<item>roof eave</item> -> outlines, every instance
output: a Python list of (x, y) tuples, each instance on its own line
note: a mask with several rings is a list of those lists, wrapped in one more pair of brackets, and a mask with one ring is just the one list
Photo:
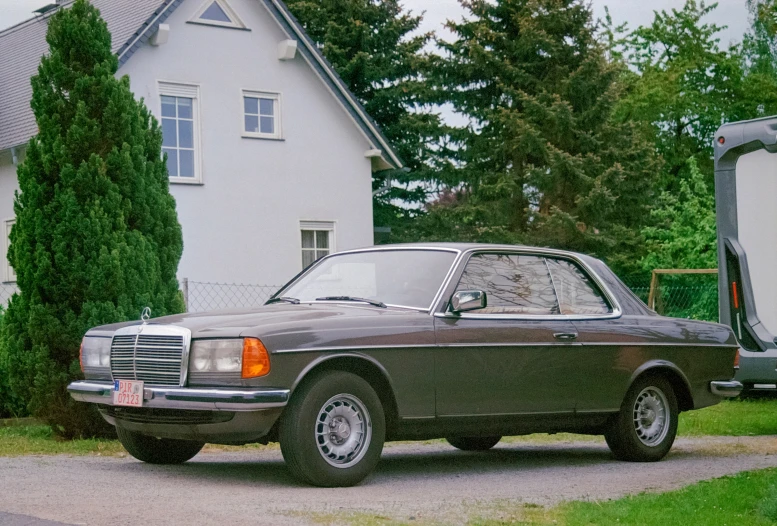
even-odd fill
[(378, 171), (386, 169), (400, 169), (405, 166), (379, 127), (369, 116), (366, 111), (336, 72), (333, 67), (324, 57), (298, 21), (283, 2), (276, 0), (262, 0), (265, 6), (289, 37), (295, 37), (304, 44), (301, 50), (302, 54), (317, 73), (322, 73), (327, 76), (321, 79), (335, 92), (335, 96), (343, 102), (347, 103), (362, 130), (373, 148), (381, 150), (381, 157), (386, 166), (376, 170), (373, 162), (373, 171)]

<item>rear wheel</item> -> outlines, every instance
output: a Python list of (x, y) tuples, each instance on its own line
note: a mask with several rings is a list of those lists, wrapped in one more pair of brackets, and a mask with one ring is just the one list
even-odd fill
[(447, 442), (455, 448), (465, 451), (485, 451), (492, 448), (501, 440), (502, 436), (496, 436), (492, 437), (450, 437), (446, 438)]
[(646, 376), (637, 380), (630, 388), (625, 398), (620, 411), (611, 424), (605, 435), (606, 442), (617, 459), (641, 462), (656, 461), (664, 458), (671, 448), (676, 435), (678, 422), (678, 405), (674, 391), (669, 381), (660, 376)]
[(379, 397), (369, 383), (357, 375), (341, 371), (329, 371), (312, 378), (297, 389), (282, 417), (279, 429), (279, 439), (283, 456), (291, 472), (296, 478), (313, 485), (327, 487), (352, 486), (360, 482), (371, 473), (379, 460), (385, 438), (385, 416)]
[(179, 464), (187, 461), (194, 457), (203, 447), (205, 443), (193, 441), (170, 439), (162, 439), (130, 431), (117, 426), (116, 430), (119, 440), (128, 453), (140, 461), (153, 464)]

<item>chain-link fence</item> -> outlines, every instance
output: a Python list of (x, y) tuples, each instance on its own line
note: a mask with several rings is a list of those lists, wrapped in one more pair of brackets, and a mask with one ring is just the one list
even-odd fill
[(19, 292), (19, 290), (15, 283), (0, 283), (0, 305), (3, 309), (6, 308), (11, 298), (15, 293)]
[[(655, 287), (654, 308), (660, 314), (673, 317), (697, 319), (708, 321), (718, 321), (718, 292), (716, 275), (678, 275), (676, 276), (663, 276)], [(234, 308), (256, 307), (261, 305), (281, 287), (265, 285), (200, 282), (182, 279), (181, 286), (189, 313)], [(624, 280), (634, 293), (647, 304), (650, 299), (650, 277), (633, 277)], [(5, 304), (16, 289), (13, 285), (1, 285), (0, 290), (0, 300)]]
[[(718, 287), (716, 274), (707, 274), (695, 275), (664, 275), (655, 287), (653, 301), (656, 312), (666, 316), (681, 318), (686, 318), (717, 322), (719, 318), (718, 307)], [(650, 277), (644, 279), (636, 278), (624, 280), (634, 293), (648, 305), (650, 298)]]
[(248, 308), (262, 305), (266, 300), (280, 288), (279, 286), (266, 285), (236, 284), (191, 281), (185, 278), (181, 281), (181, 286), (188, 312), (198, 312), (234, 308)]

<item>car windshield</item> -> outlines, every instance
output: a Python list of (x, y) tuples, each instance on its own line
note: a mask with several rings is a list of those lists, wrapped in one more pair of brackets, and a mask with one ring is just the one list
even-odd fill
[(305, 302), (337, 297), (341, 300), (360, 298), (383, 303), (387, 305), (429, 309), (434, 298), (456, 257), (456, 252), (439, 250), (412, 250), (382, 250), (340, 254), (328, 257), (281, 292), (279, 296), (298, 299)]

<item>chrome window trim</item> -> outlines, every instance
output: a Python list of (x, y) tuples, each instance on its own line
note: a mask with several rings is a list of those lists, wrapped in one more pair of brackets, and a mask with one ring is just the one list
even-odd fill
[[(283, 292), (290, 288), (293, 284), (297, 282), (326, 260), (332, 258), (342, 255), (372, 252), (403, 251), (425, 251), (448, 252), (457, 254), (450, 266), (446, 275), (428, 307), (415, 307), (399, 305), (385, 304), (390, 307), (395, 307), (406, 308), (420, 311), (430, 313), (438, 302), (441, 295), (448, 283), (459, 262), (464, 251), (455, 248), (426, 246), (412, 247), (408, 246), (400, 247), (394, 247), (388, 245), (384, 247), (369, 247), (342, 251), (330, 254), (318, 260), (307, 268), (292, 281), (277, 292), (273, 297), (279, 297), (284, 295)], [(306, 301), (302, 303), (324, 303), (326, 302)]]
[[(111, 338), (111, 348), (113, 345), (113, 340), (115, 336), (135, 336), (143, 334), (155, 336), (182, 336), (183, 340), (182, 359), (179, 383), (179, 387), (184, 387), (188, 376), (189, 361), (189, 357), (191, 345), (191, 330), (187, 328), (173, 325), (167, 325), (147, 324), (127, 326), (116, 330)], [(113, 364), (109, 360), (109, 366), (111, 370), (111, 381), (115, 381), (113, 374)], [(133, 367), (137, 366), (133, 358)], [(137, 338), (134, 345), (137, 349)]]
[[(581, 267), (598, 287), (612, 308), (612, 312), (605, 315), (582, 315), (578, 314), (570, 315), (490, 314), (481, 314), (467, 313), (455, 314), (448, 311), (443, 298), (439, 298), (433, 312), (434, 317), (451, 319), (510, 320), (547, 320), (568, 321), (603, 320), (620, 318), (623, 312), (619, 302), (606, 284), (594, 270), (575, 254), (553, 249), (546, 249), (526, 247), (517, 247), (513, 249), (506, 247), (488, 247), (484, 246), (465, 250), (457, 257), (456, 268), (463, 264), (465, 265), (472, 256), (479, 253), (522, 254), (561, 258), (570, 260)], [(452, 277), (449, 273), (442, 290), (449, 287)]]

